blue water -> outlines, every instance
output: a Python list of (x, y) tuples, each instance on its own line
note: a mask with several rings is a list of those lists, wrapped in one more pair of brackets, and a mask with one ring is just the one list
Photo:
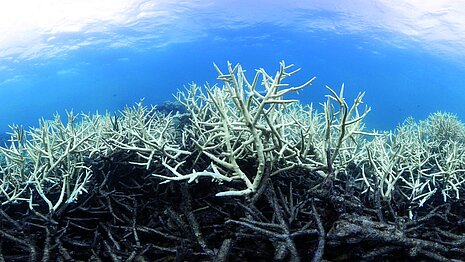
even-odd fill
[[(9, 52), (0, 59), (0, 132), (8, 131), (8, 125), (14, 123), (30, 126), (35, 125), (40, 117), (51, 118), (54, 113), (72, 109), (76, 112), (116, 111), (145, 98), (146, 104), (155, 104), (174, 99), (172, 94), (193, 81), (199, 84), (217, 82), (213, 62), (225, 70), (227, 61), (242, 64), (251, 74), (255, 68), (263, 67), (271, 73), (278, 69), (279, 61), (283, 60), (303, 69), (288, 82), (298, 85), (315, 75), (318, 79), (298, 96), (302, 103), (319, 103), (325, 100), (326, 84), (337, 90), (344, 82), (348, 99), (353, 99), (358, 92), (366, 91), (364, 102), (373, 108), (366, 120), (369, 129), (393, 129), (409, 115), (421, 120), (430, 113), (441, 110), (457, 114), (461, 119), (465, 119), (465, 94), (462, 90), (465, 82), (465, 65), (461, 56), (449, 50), (437, 50), (417, 39), (399, 37), (399, 33), (388, 30), (342, 30), (338, 27), (314, 26), (310, 29), (299, 26), (304, 21), (328, 20), (337, 25), (340, 20), (327, 7), (325, 12), (310, 12), (306, 9), (288, 8), (286, 12), (298, 14), (299, 18), (285, 23), (265, 18), (276, 16), (275, 10), (271, 7), (247, 23), (240, 19), (224, 18), (225, 25), (219, 26), (216, 20), (210, 24), (207, 18), (215, 14), (215, 4), (204, 7), (197, 1), (193, 1), (192, 8), (188, 5), (178, 9), (176, 3), (161, 6), (159, 11), (176, 10), (175, 15), (186, 18), (161, 25), (156, 18), (106, 29), (91, 34), (87, 32), (56, 33), (57, 41), (29, 56), (19, 52)], [(131, 39), (122, 44), (113, 46), (109, 37), (114, 37), (118, 40)], [(247, 9), (240, 8), (227, 11), (230, 16), (237, 15)], [(401, 39), (393, 43), (387, 40), (395, 37)], [(61, 48), (74, 44), (74, 48)], [(249, 7), (259, 10), (260, 6)], [(147, 4), (155, 1), (141, 1)], [(54, 54), (50, 49), (59, 50)]]

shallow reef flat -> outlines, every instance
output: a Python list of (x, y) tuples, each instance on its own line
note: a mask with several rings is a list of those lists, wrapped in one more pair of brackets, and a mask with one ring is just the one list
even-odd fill
[(66, 116), (57, 115), (51, 120), (41, 120), (37, 126), (27, 129), (13, 124), (8, 138), (0, 148), (0, 261), (465, 261), (465, 204), (463, 200), (465, 176), (465, 126), (454, 114), (440, 112), (434, 113), (424, 120), (408, 119), (391, 132), (365, 131), (364, 119), (371, 109), (363, 103), (364, 93), (359, 93), (352, 102), (345, 101), (344, 86), (337, 90), (327, 86), (326, 102), (317, 107), (302, 104), (289, 96), (311, 85), (314, 77), (299, 86), (289, 86), (286, 81), (300, 70), (281, 62), (279, 70), (272, 75), (259, 68), (252, 78), (247, 78), (241, 65), (228, 64), (224, 70), (215, 65), (220, 84), (199, 86), (193, 83), (176, 94), (177, 101), (157, 106), (146, 106), (142, 101), (127, 107), (117, 114), (76, 114), (69, 111)]

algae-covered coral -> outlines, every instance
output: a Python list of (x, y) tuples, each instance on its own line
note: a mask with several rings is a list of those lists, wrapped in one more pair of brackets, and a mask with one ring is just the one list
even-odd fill
[[(344, 96), (344, 85), (338, 92), (327, 86), (327, 100), (318, 109), (287, 97), (312, 84), (315, 77), (295, 88), (286, 84), (287, 79), (299, 71), (282, 62), (277, 73), (272, 75), (259, 68), (250, 80), (240, 65), (228, 64), (225, 71), (215, 66), (220, 84), (199, 86), (193, 83), (175, 96), (185, 112), (163, 112), (140, 102), (115, 114), (93, 115), (68, 113), (64, 122), (58, 114), (53, 120), (41, 120), (38, 127), (25, 130), (19, 126), (12, 126), (9, 143), (1, 147), (0, 178), (0, 194), (2, 223), (0, 253), (2, 259), (57, 260), (61, 259), (164, 260), (168, 259), (219, 260), (258, 259), (284, 261), (314, 260), (397, 259), (403, 256), (444, 261), (465, 256), (465, 225), (463, 196), (465, 176), (465, 127), (456, 116), (446, 113), (434, 113), (427, 120), (418, 122), (408, 119), (394, 131), (381, 133), (365, 131), (363, 121), (371, 109), (363, 104), (363, 92), (349, 103)], [(36, 235), (40, 241), (31, 240), (30, 235)], [(333, 252), (342, 247), (345, 252)]]

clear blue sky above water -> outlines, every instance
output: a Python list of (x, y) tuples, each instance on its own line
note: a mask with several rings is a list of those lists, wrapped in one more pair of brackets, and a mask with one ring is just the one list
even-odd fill
[[(201, 30), (185, 31), (181, 19), (157, 27), (157, 19), (121, 26), (111, 32), (117, 32), (118, 39), (132, 39), (124, 44), (114, 45), (102, 40), (111, 37), (105, 30), (94, 32), (67, 32), (55, 33), (60, 40), (45, 49), (40, 49), (30, 56), (3, 48), (4, 59), (0, 61), (0, 132), (6, 131), (9, 124), (35, 125), (40, 117), (51, 118), (55, 111), (63, 113), (65, 109), (81, 112), (114, 111), (145, 98), (146, 103), (157, 103), (173, 99), (172, 94), (192, 81), (201, 84), (207, 81), (213, 83), (217, 82), (213, 62), (217, 63), (221, 68), (226, 68), (226, 61), (239, 62), (250, 72), (261, 66), (270, 72), (277, 71), (280, 59), (303, 69), (289, 82), (299, 84), (314, 76), (318, 77), (314, 85), (299, 94), (298, 98), (304, 103), (318, 103), (324, 101), (325, 84), (337, 89), (345, 82), (348, 99), (352, 98), (360, 91), (366, 91), (365, 103), (373, 108), (366, 122), (369, 128), (392, 129), (410, 115), (418, 119), (425, 118), (429, 113), (440, 110), (455, 113), (464, 120), (465, 115), (463, 83), (465, 79), (465, 64), (461, 62), (461, 57), (452, 50), (432, 49), (416, 39), (399, 37), (399, 33), (388, 30), (373, 30), (369, 28), (354, 31), (315, 26), (309, 31), (290, 23), (282, 24), (264, 18), (242, 25), (243, 20), (229, 20), (230, 25), (220, 27), (197, 21)], [(336, 25), (338, 21), (330, 11), (318, 12), (292, 8), (287, 12), (300, 12), (299, 16), (311, 21), (329, 19)], [(177, 17), (189, 12), (189, 17), (208, 16), (220, 7), (213, 6), (206, 8), (192, 7), (193, 11), (177, 11)], [(182, 34), (182, 40), (176, 41), (160, 28), (166, 31), (177, 30)], [(82, 41), (87, 43), (61, 50), (60, 46)], [(138, 26), (148, 27), (142, 33), (133, 29)], [(172, 4), (159, 9), (175, 9), (176, 5)], [(394, 44), (387, 40), (398, 37)], [(169, 39), (169, 41), (161, 41), (158, 36)], [(264, 15), (272, 15), (272, 10)], [(149, 4), (154, 1), (142, 1)]]

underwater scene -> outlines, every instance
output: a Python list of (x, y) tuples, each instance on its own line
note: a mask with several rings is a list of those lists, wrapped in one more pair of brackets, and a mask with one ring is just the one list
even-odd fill
[(465, 261), (465, 87), (465, 12), (460, 1), (374, 0), (334, 1), (156, 0), (40, 0), (18, 0), (0, 4), (0, 261), (391, 261)]

